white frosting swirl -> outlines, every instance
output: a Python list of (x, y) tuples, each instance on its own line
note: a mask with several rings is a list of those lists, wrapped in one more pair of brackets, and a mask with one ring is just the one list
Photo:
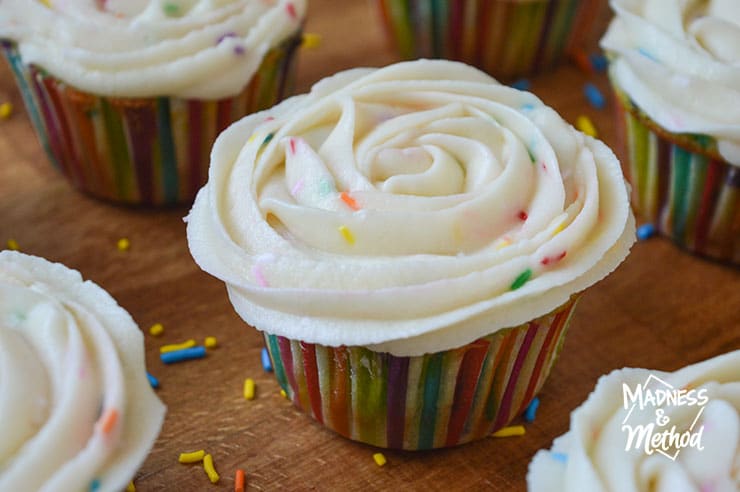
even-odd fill
[(269, 50), (299, 31), (305, 13), (305, 0), (51, 0), (45, 2), (26, 0), (1, 0), (0, 5), (0, 37), (17, 42), (24, 63), (37, 65), (78, 89), (97, 94), (120, 97), (143, 97), (174, 96), (186, 98), (216, 99), (234, 96), (245, 87)]
[(740, 81), (740, 3), (736, 0), (611, 0), (616, 16), (601, 44), (614, 58), (610, 68), (611, 75), (617, 86), (627, 94), (648, 116), (670, 132), (708, 135), (716, 139), (719, 153), (731, 164), (740, 165)]
[(306, 95), (291, 98), (271, 110), (245, 118), (222, 133), (213, 150), (209, 180), (199, 194), (188, 218), (188, 244), (198, 265), (226, 283), (234, 308), (246, 321), (261, 330), (323, 345), (362, 345), (404, 356), (457, 347), (502, 328), (515, 326), (549, 312), (614, 269), (622, 261), (634, 239), (634, 224), (619, 163), (605, 145), (576, 131), (533, 95), (504, 86), (472, 67), (449, 61), (418, 60), (376, 69), (354, 69), (323, 80)]
[(130, 316), (101, 288), (89, 281), (83, 282), (78, 272), (42, 259), (4, 250), (0, 255), (0, 490), (81, 491), (119, 491), (124, 489), (146, 456), (160, 429), (165, 409), (153, 392), (146, 377), (142, 334)]
[[(620, 369), (602, 377), (587, 401), (572, 413), (570, 430), (554, 441), (552, 449), (539, 451), (531, 463), (527, 478), (529, 492), (585, 491), (592, 492), (731, 492), (740, 490), (740, 351), (734, 351), (671, 373), (638, 369)], [(625, 420), (631, 425), (656, 423), (659, 408), (670, 421), (666, 427), (675, 425), (677, 434), (692, 428), (691, 433), (700, 434), (700, 440), (691, 446), (665, 452), (676, 460), (658, 452), (647, 454), (643, 448), (625, 451), (628, 435), (622, 426)], [(673, 387), (691, 392), (696, 404), (647, 406), (641, 409), (637, 407), (630, 413), (624, 406), (623, 383), (634, 391), (639, 383), (644, 387), (668, 389), (661, 383), (644, 385), (652, 374)], [(668, 430), (656, 427), (655, 433)], [(688, 393), (683, 402), (690, 402)]]

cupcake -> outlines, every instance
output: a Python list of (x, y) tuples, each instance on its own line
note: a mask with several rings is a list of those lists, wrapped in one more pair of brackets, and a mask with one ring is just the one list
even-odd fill
[(119, 203), (149, 205), (189, 204), (206, 179), (210, 149), (219, 132), (246, 114), (272, 106), (282, 97), (291, 81), (295, 48), (299, 45), (306, 0), (228, 0), (224, 1), (146, 0), (3, 0), (0, 4), (0, 39), (39, 139), (51, 162), (75, 187), (96, 197)]
[(307, 95), (296, 96), (267, 111), (244, 118), (225, 131), (215, 143), (207, 184), (199, 193), (186, 222), (190, 251), (201, 268), (223, 281), (236, 312), (250, 325), (263, 332), (278, 382), (296, 406), (341, 435), (380, 447), (425, 449), (456, 445), (488, 435), (521, 413), (541, 387), (561, 347), (569, 318), (580, 293), (612, 271), (625, 257), (634, 239), (634, 225), (618, 161), (605, 145), (574, 130), (534, 95), (504, 86), (478, 70), (458, 62), (421, 60), (375, 69), (353, 69), (319, 81)]
[(601, 378), (587, 401), (571, 413), (569, 432), (554, 440), (552, 449), (539, 451), (530, 465), (527, 477), (528, 490), (532, 492), (583, 491), (595, 492), (618, 491), (705, 491), (726, 492), (737, 491), (740, 483), (740, 351), (735, 351), (681, 369), (673, 373), (632, 368), (617, 370)]
[(143, 335), (131, 317), (103, 289), (62, 265), (17, 252), (1, 251), (0, 256), (0, 367), (4, 376), (0, 390), (1, 435), (0, 452), (0, 491), (34, 490), (63, 491), (123, 491), (147, 455), (160, 430), (166, 410), (150, 387), (145, 370)]
[(569, 50), (591, 50), (596, 44), (593, 40), (601, 35), (606, 24), (602, 21), (608, 10), (605, 0), (573, 1), (543, 0), (493, 0), (489, 1), (469, 0), (458, 1), (446, 0), (373, 0), (391, 44), (403, 59), (424, 58), (442, 58), (462, 61), (480, 68), (501, 79), (509, 79), (542, 71), (554, 67)]
[(727, 0), (700, 2), (637, 2), (618, 0), (612, 2), (616, 16), (601, 44), (611, 59), (609, 72), (618, 107), (618, 126), (622, 134), (625, 174), (633, 186), (632, 204), (640, 220), (654, 224), (657, 230), (688, 251), (734, 264), (740, 264), (740, 111), (736, 102), (740, 99), (740, 3)]

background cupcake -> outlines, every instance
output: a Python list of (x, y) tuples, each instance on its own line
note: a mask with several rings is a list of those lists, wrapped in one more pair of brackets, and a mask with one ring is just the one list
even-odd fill
[(0, 490), (120, 491), (125, 489), (144, 460), (158, 435), (166, 410), (151, 388), (145, 370), (143, 335), (133, 320), (103, 289), (89, 281), (83, 281), (78, 272), (40, 258), (3, 250), (0, 254), (0, 366), (3, 370), (3, 381), (0, 387), (0, 411), (2, 415), (0, 453)]
[(283, 95), (291, 79), (293, 54), (298, 44), (305, 10), (305, 0), (265, 2), (256, 0), (231, 0), (223, 2), (164, 0), (107, 0), (41, 1), (11, 0), (0, 2), (0, 38), (40, 141), (53, 164), (77, 188), (101, 198), (125, 203), (155, 205), (190, 201), (206, 178), (209, 151), (218, 133), (230, 123), (251, 112), (271, 106)]
[(654, 223), (658, 230), (689, 251), (734, 263), (740, 263), (740, 108), (737, 103), (740, 98), (740, 2), (718, 0), (703, 2), (636, 2), (617, 0), (612, 2), (616, 17), (602, 43), (611, 58), (610, 76), (617, 98), (618, 124), (622, 132), (625, 173), (633, 185), (632, 202), (636, 212), (643, 221)]
[(423, 58), (442, 58), (463, 61), (478, 67), (498, 78), (506, 80), (552, 68), (571, 50), (584, 50), (587, 54), (596, 47), (596, 41), (606, 26), (608, 11), (605, 0), (576, 1), (540, 0), (494, 0), (490, 1), (468, 0), (457, 1), (417, 0), (373, 0), (385, 27), (389, 41), (404, 59)]
[(294, 97), (267, 111), (245, 118), (222, 133), (214, 147), (208, 183), (199, 193), (188, 219), (188, 245), (199, 266), (226, 283), (231, 302), (244, 321), (264, 332), (279, 382), (293, 402), (326, 426), (350, 438), (384, 447), (423, 449), (454, 445), (484, 436), (505, 425), (522, 411), (540, 388), (558, 352), (576, 295), (612, 271), (623, 259), (634, 239), (634, 225), (618, 161), (604, 145), (579, 133), (533, 95), (502, 86), (478, 70), (457, 62), (424, 60), (393, 65), (378, 70), (358, 69), (340, 73), (317, 83), (308, 95)]

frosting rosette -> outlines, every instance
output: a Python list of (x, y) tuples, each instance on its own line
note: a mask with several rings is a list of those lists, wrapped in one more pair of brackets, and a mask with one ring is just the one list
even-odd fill
[(3, 0), (0, 4), (0, 37), (17, 43), (23, 62), (38, 66), (79, 90), (115, 97), (150, 97), (166, 95), (186, 98), (215, 99), (233, 96), (243, 89), (257, 70), (266, 53), (299, 31), (305, 15), (305, 0), (53, 0), (45, 1)]
[(202, 188), (186, 221), (191, 253), (200, 267), (225, 282), (233, 306), (245, 321), (264, 332), (328, 346), (359, 345), (396, 355), (415, 355), (457, 347), (503, 328), (516, 326), (549, 312), (612, 271), (624, 258), (634, 240), (634, 223), (618, 161), (605, 145), (574, 130), (534, 95), (504, 86), (478, 70), (458, 62), (421, 60), (375, 69), (354, 69), (317, 82), (309, 94), (294, 97), (267, 111), (246, 117), (222, 133), (213, 149), (208, 183)]
[(83, 282), (78, 272), (40, 258), (3, 250), (0, 254), (0, 490), (83, 491), (91, 490), (119, 491), (124, 489), (146, 456), (160, 430), (166, 408), (153, 393), (146, 377), (142, 334), (130, 316), (101, 288), (89, 281)]
[(631, 368), (617, 370), (601, 378), (586, 402), (572, 412), (570, 430), (554, 441), (552, 449), (539, 451), (530, 465), (527, 480), (530, 492), (581, 491), (726, 492), (737, 491), (740, 482), (740, 351), (734, 351), (681, 369), (673, 373)]
[(740, 108), (736, 103), (740, 98), (740, 3), (734, 0), (680, 1), (654, 0), (612, 0), (611, 4), (616, 15), (602, 43), (612, 59), (610, 74), (615, 84), (648, 116), (669, 132), (708, 135), (716, 140), (717, 149), (724, 159), (735, 166), (740, 165)]

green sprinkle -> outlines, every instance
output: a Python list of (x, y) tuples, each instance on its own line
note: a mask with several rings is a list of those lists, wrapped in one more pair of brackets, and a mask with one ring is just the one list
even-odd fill
[(167, 2), (169, 3), (165, 3), (163, 7), (164, 11), (167, 16), (176, 16), (179, 14), (180, 10), (179, 6), (177, 4), (171, 3)]
[(510, 290), (516, 290), (523, 286), (532, 276), (532, 270), (528, 268), (518, 276), (510, 286)]
[(261, 146), (265, 146), (266, 145), (273, 139), (274, 135), (274, 133), (269, 133), (265, 138), (261, 145)]
[(334, 183), (329, 179), (322, 179), (319, 183), (318, 188), (318, 192), (321, 197), (323, 197), (335, 191)]
[(536, 159), (531, 149), (527, 148), (527, 151), (532, 163), (535, 163), (536, 161)]

